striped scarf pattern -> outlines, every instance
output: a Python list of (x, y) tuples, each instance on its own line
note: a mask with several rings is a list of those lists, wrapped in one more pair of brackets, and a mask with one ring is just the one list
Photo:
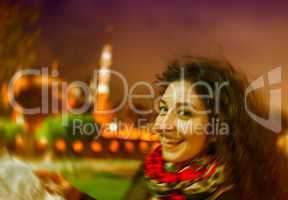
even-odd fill
[(212, 194), (225, 183), (224, 169), (224, 165), (221, 165), (216, 159), (211, 156), (205, 156), (200, 158), (194, 159), (188, 162), (175, 165), (175, 164), (164, 161), (162, 154), (162, 150), (160, 145), (150, 153), (147, 156), (144, 162), (144, 167), (145, 177), (147, 181), (150, 190), (153, 196), (152, 200), (185, 200), (201, 198), (208, 196)]

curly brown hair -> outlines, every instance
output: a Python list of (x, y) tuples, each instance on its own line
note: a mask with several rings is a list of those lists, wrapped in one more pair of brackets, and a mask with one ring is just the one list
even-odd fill
[[(188, 57), (190, 58), (181, 59), (169, 64), (168, 69), (158, 76), (158, 81), (164, 81), (169, 83), (179, 80), (183, 77), (187, 81), (195, 82), (200, 81), (205, 81), (212, 89), (216, 82), (220, 84), (228, 81), (229, 85), (221, 88), (221, 94), (219, 97), (219, 112), (210, 112), (209, 118), (217, 117), (220, 121), (229, 124), (229, 135), (219, 135), (215, 136), (215, 142), (209, 146), (211, 152), (215, 153), (218, 159), (225, 163), (227, 167), (227, 178), (234, 186), (237, 199), (282, 199), (287, 199), (288, 189), (287, 163), (285, 157), (278, 153), (276, 146), (277, 134), (261, 125), (249, 117), (246, 111), (244, 101), (246, 89), (249, 85), (245, 75), (236, 71), (226, 60), (213, 60), (215, 59)], [(250, 110), (262, 116), (267, 116), (268, 109), (261, 97), (255, 91), (247, 96), (246, 102)], [(215, 101), (206, 98), (204, 101), (205, 106), (213, 111), (215, 106)], [(207, 88), (196, 85), (195, 87), (197, 94), (208, 94)], [(167, 85), (162, 87), (162, 93), (166, 89)]]

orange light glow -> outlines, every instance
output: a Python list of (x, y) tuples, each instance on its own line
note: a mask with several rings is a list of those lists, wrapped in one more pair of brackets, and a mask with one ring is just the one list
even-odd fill
[(156, 134), (153, 134), (144, 130), (139, 129), (135, 128), (131, 125), (126, 125), (128, 126), (124, 128), (116, 131), (114, 132), (108, 130), (104, 130), (102, 136), (106, 138), (114, 138), (134, 140), (149, 141), (154, 141), (156, 142), (160, 140)]
[(20, 136), (22, 135), (16, 135), (15, 139), (15, 143), (18, 148), (20, 148), (24, 146), (24, 142), (22, 137)]
[(72, 146), (73, 150), (77, 153), (81, 153), (83, 151), (84, 147), (83, 143), (81, 141), (77, 140), (72, 144)]
[(115, 132), (113, 131), (107, 130), (109, 129), (104, 129), (101, 134), (102, 137), (107, 138), (117, 138), (118, 137), (118, 133), (116, 130)]
[(93, 141), (91, 144), (91, 150), (96, 153), (98, 153), (102, 151), (103, 149), (102, 150), (102, 145), (100, 143)]
[(69, 98), (68, 99), (67, 106), (70, 108), (75, 108), (76, 103), (77, 105), (76, 99), (75, 99), (71, 97)]
[(111, 142), (109, 147), (110, 151), (114, 153), (118, 151), (120, 146), (118, 141), (115, 140), (111, 141)]
[(128, 153), (132, 153), (134, 149), (134, 144), (132, 142), (128, 141), (126, 142), (125, 143), (125, 149)]
[(139, 143), (139, 147), (141, 152), (143, 153), (148, 152), (149, 148), (149, 144), (146, 142), (143, 141)]
[(38, 149), (43, 150), (47, 148), (48, 144), (48, 142), (46, 138), (41, 138), (37, 141), (37, 145), (36, 143)]
[(57, 139), (55, 142), (55, 147), (57, 151), (61, 152), (65, 152), (67, 148), (66, 143), (63, 139)]
[(157, 134), (152, 134), (151, 132), (151, 141), (159, 141), (159, 138)]
[[(109, 89), (110, 77), (110, 72), (109, 70), (112, 64), (112, 46), (108, 44), (103, 47), (103, 49), (100, 58), (100, 68), (98, 80), (99, 83), (96, 89), (96, 91), (97, 101), (93, 103), (95, 103), (95, 109), (98, 111), (104, 111), (108, 110), (112, 108), (110, 104), (108, 99), (110, 91)], [(105, 114), (101, 112), (94, 112), (94, 118), (96, 122), (101, 123), (106, 123), (110, 122), (113, 118), (113, 113), (105, 113)]]
[(103, 112), (112, 109), (112, 105), (109, 102), (108, 97), (109, 97), (108, 93), (100, 93), (95, 95), (97, 95), (97, 101), (93, 103), (95, 103), (95, 110), (98, 112), (93, 112), (93, 117), (95, 121), (101, 124), (105, 124), (109, 123), (113, 120), (114, 114), (115, 113), (109, 112), (111, 113), (107, 113)]
[(118, 132), (118, 138), (125, 139), (136, 140), (140, 139), (141, 135), (141, 134), (140, 130), (136, 129), (131, 126), (128, 127), (119, 131)]

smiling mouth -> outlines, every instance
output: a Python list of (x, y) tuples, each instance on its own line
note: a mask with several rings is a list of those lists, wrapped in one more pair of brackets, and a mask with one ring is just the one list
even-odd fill
[(165, 138), (162, 140), (162, 144), (164, 147), (168, 147), (168, 148), (177, 146), (183, 142), (185, 140), (183, 139), (176, 139), (178, 140), (174, 139), (169, 139)]

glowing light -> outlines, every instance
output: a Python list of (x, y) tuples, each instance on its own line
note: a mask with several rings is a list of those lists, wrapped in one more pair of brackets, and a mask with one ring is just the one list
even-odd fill
[(105, 51), (104, 53), (103, 51), (102, 58), (104, 62), (107, 61), (111, 60), (112, 58), (111, 53), (107, 51)]
[(23, 147), (24, 143), (23, 138), (22, 139), (21, 135), (16, 135), (15, 139), (15, 143), (17, 147)]
[(103, 48), (101, 56), (100, 61), (101, 68), (105, 67), (106, 68), (110, 67), (112, 63), (112, 46), (110, 45), (105, 45)]
[(148, 152), (149, 148), (149, 144), (146, 142), (140, 142), (139, 145), (139, 147), (142, 153)]
[(110, 73), (109, 69), (112, 63), (112, 47), (109, 45), (105, 45), (103, 48), (102, 53), (100, 59), (100, 65), (99, 80), (99, 84), (97, 88), (97, 92), (101, 94), (102, 93), (109, 93), (109, 89)]
[(20, 125), (24, 125), (25, 123), (24, 116), (22, 114), (18, 114), (16, 117), (16, 123)]
[(125, 149), (128, 153), (132, 153), (134, 150), (134, 144), (132, 142), (128, 141), (126, 142), (125, 143)]
[(118, 141), (114, 140), (112, 141), (111, 142), (109, 148), (111, 152), (116, 153), (119, 149), (120, 146)]
[(102, 137), (107, 138), (116, 138), (119, 136), (117, 134), (119, 133), (117, 132), (110, 131), (109, 126), (108, 129), (104, 129), (102, 133), (101, 134)]
[(113, 132), (114, 132), (118, 130), (118, 126), (117, 123), (113, 122), (109, 124), (109, 130)]
[(98, 153), (102, 151), (103, 149), (102, 150), (102, 145), (100, 143), (93, 141), (91, 144), (91, 150), (96, 153)]
[(159, 141), (159, 136), (156, 134), (151, 134), (151, 141)]
[(46, 138), (40, 138), (37, 142), (37, 148), (43, 150), (48, 146), (48, 142)]
[(283, 152), (285, 156), (288, 156), (288, 135), (286, 134), (282, 134), (284, 135), (279, 136), (277, 142), (277, 146), (281, 152)]
[[(109, 99), (108, 99), (110, 91), (109, 87), (110, 77), (111, 74), (110, 69), (112, 62), (112, 49), (111, 45), (105, 45), (103, 48), (100, 58), (100, 69), (98, 78), (97, 82), (98, 84), (96, 90), (96, 94), (97, 100), (95, 103), (95, 110), (99, 111), (103, 111), (108, 110), (110, 106), (109, 103)], [(112, 114), (103, 113), (99, 113), (95, 112), (94, 114), (94, 118), (96, 122), (101, 123), (106, 123), (111, 121), (112, 115)], [(94, 84), (97, 80), (93, 80)]]
[(128, 140), (126, 139), (132, 140), (149, 141), (158, 142), (159, 140), (158, 136), (155, 134), (153, 134), (144, 130), (139, 129), (134, 127), (130, 125), (125, 126), (125, 128), (123, 128), (118, 124), (114, 122), (112, 122), (108, 124), (108, 128), (103, 130), (102, 135), (103, 137), (108, 138), (116, 138), (123, 139)]
[(77, 153), (81, 153), (83, 151), (84, 147), (83, 143), (81, 141), (77, 140), (72, 144), (72, 146), (73, 150)]
[(67, 148), (66, 146), (66, 142), (62, 139), (57, 139), (55, 142), (55, 147), (57, 151), (61, 152), (65, 152)]
[(97, 92), (100, 93), (109, 93), (109, 86), (105, 84), (99, 84), (97, 88)]
[(151, 140), (151, 135), (149, 133), (143, 132), (141, 135), (141, 139), (145, 141), (151, 141), (152, 139)]
[(75, 87), (71, 88), (71, 94), (76, 97), (80, 97), (81, 95), (81, 88), (79, 87)]

